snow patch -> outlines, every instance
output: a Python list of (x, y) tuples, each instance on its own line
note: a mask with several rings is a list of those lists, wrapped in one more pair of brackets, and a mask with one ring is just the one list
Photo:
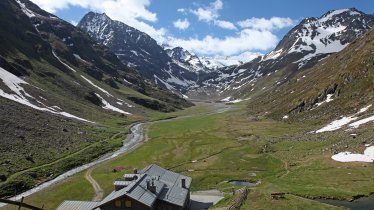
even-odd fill
[(240, 99), (236, 99), (232, 101), (229, 101), (229, 103), (238, 103), (244, 101)]
[(281, 49), (277, 51), (273, 51), (266, 55), (264, 57), (262, 60), (263, 61), (269, 60), (273, 60), (277, 58), (282, 54), (283, 50), (284, 49)]
[(175, 88), (166, 82), (161, 79), (155, 75), (154, 76), (156, 85), (157, 84), (159, 83), (156, 81), (159, 81), (165, 85), (167, 89), (171, 90), (169, 91), (174, 91), (175, 89)]
[(34, 17), (36, 16), (34, 12), (28, 9), (25, 4), (20, 1), (21, 0), (16, 0), (16, 1), (20, 6), (24, 14), (28, 16), (30, 18)]
[(132, 53), (136, 56), (138, 56), (138, 54), (135, 50), (131, 50)]
[(326, 15), (322, 18), (320, 20), (321, 22), (325, 22), (331, 19), (333, 16), (338, 15), (345, 12), (349, 11), (349, 9), (337, 9), (339, 10), (335, 10)]
[(221, 102), (231, 103), (235, 103), (233, 104), (238, 103), (244, 101), (241, 99), (237, 99), (231, 100), (232, 97), (230, 96), (228, 97), (227, 97), (221, 100)]
[(74, 72), (78, 72), (77, 71), (65, 63), (58, 57), (54, 51), (53, 49), (52, 52), (52, 53), (55, 58), (61, 63), (69, 69)]
[(374, 121), (374, 116), (370, 116), (372, 117), (368, 117), (360, 120), (353, 123), (349, 124), (349, 127), (356, 128), (358, 128), (360, 125), (368, 123)]
[(125, 79), (123, 79), (125, 83), (130, 84), (128, 85), (132, 85), (134, 84)]
[[(33, 104), (28, 100), (31, 99), (35, 100), (35, 98), (26, 92), (21, 85), (28, 84), (28, 83), (12, 74), (4, 69), (0, 67), (0, 78), (3, 82), (14, 94), (7, 93), (0, 89), (0, 96), (16, 102), (30, 107), (37, 110), (49, 112), (54, 114), (61, 115), (66, 117), (75, 119), (86, 122), (94, 123), (94, 122), (81, 118), (66, 112), (60, 112), (55, 110), (54, 107), (57, 108), (57, 106), (49, 107), (45, 106), (42, 102), (38, 102), (46, 107), (40, 107)], [(60, 110), (62, 109), (58, 107)]]
[(303, 25), (303, 29), (297, 35), (298, 38), (288, 52), (288, 53), (297, 52), (303, 52), (307, 51), (306, 56), (293, 63), (298, 63), (300, 69), (312, 58), (322, 54), (328, 54), (338, 52), (344, 49), (349, 43), (342, 44), (339, 39), (334, 40), (332, 37), (339, 36), (345, 29), (346, 31), (346, 26), (339, 24), (329, 25), (325, 22), (330, 19), (334, 16), (343, 12), (348, 11), (348, 8), (343, 10), (336, 10), (325, 16), (317, 20), (311, 21)]
[(99, 97), (103, 105), (102, 108), (116, 112), (128, 115), (132, 115), (131, 113), (127, 112), (124, 111), (118, 108), (113, 106), (102, 97), (99, 94), (95, 93), (96, 96)]
[[(345, 125), (349, 124), (350, 122), (354, 121), (358, 118), (357, 116), (362, 113), (367, 111), (372, 105), (369, 105), (365, 107), (360, 109), (358, 112), (352, 115), (347, 117), (343, 117), (340, 119), (334, 121), (322, 128), (314, 132), (316, 133), (320, 133), (328, 131), (334, 131), (339, 129)], [(373, 120), (368, 118), (352, 123), (349, 126), (354, 128), (359, 126), (362, 124), (372, 121)]]
[(342, 152), (332, 156), (331, 158), (336, 161), (341, 162), (373, 162), (374, 158), (374, 146), (370, 146), (365, 149), (364, 154), (357, 154), (349, 152)]
[(328, 103), (334, 100), (333, 98), (332, 100), (333, 94), (328, 94), (326, 98), (326, 100), (316, 104), (317, 108), (318, 107), (325, 103)]
[(230, 101), (231, 97), (230, 95), (229, 97), (227, 97), (221, 100), (222, 102), (226, 102)]
[(108, 92), (102, 88), (96, 85), (91, 81), (85, 77), (81, 75), (81, 77), (85, 80), (90, 84), (101, 91), (102, 92), (106, 94), (108, 96), (114, 97), (112, 96), (114, 95), (112, 95)]
[(122, 105), (124, 104), (130, 108), (133, 108), (134, 106), (128, 103), (121, 99), (118, 99), (117, 97), (117, 100), (120, 101), (116, 103)]

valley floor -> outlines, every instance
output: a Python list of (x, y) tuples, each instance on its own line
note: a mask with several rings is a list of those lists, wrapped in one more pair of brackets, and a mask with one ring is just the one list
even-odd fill
[[(374, 169), (372, 163), (343, 163), (332, 161), (331, 156), (335, 146), (350, 143), (349, 147), (359, 151), (364, 150), (364, 145), (374, 141), (370, 136), (372, 129), (363, 127), (356, 131), (358, 135), (354, 138), (343, 131), (339, 132), (318, 134), (310, 134), (310, 130), (315, 130), (315, 125), (276, 121), (259, 116), (254, 116), (247, 113), (243, 104), (234, 104), (230, 110), (225, 106), (209, 103), (202, 103), (197, 106), (177, 113), (157, 115), (151, 117), (155, 120), (166, 118), (172, 118), (147, 124), (147, 141), (135, 150), (89, 169), (89, 173), (84, 171), (73, 176), (42, 191), (25, 198), (25, 202), (38, 206), (44, 205), (45, 209), (54, 209), (64, 200), (91, 200), (97, 196), (91, 184), (93, 180), (97, 183), (99, 188), (103, 190), (104, 196), (111, 192), (113, 188), (112, 183), (126, 172), (130, 172), (134, 168), (142, 168), (151, 163), (155, 163), (172, 170), (193, 177), (192, 191), (209, 190), (216, 189), (225, 193), (225, 197), (212, 209), (227, 209), (237, 200), (239, 195), (231, 195), (233, 191), (242, 188), (227, 182), (231, 180), (243, 180), (253, 182), (261, 181), (259, 185), (250, 188), (248, 195), (244, 200), (240, 209), (340, 209), (310, 199), (315, 198), (351, 199), (356, 196), (368, 195), (374, 191)], [(271, 198), (272, 192), (286, 192), (285, 198), (277, 200)], [(114, 168), (120, 166), (129, 169), (121, 172), (113, 172)], [(91, 183), (85, 177), (88, 173)], [(1, 209), (14, 209), (9, 206)]]

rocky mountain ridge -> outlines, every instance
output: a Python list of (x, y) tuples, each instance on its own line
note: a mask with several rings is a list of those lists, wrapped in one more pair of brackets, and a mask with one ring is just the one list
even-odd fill
[[(237, 93), (237, 98), (244, 94), (238, 93), (243, 88), (251, 90), (248, 86), (253, 86), (257, 80), (259, 78), (276, 73), (281, 70), (286, 72), (285, 79), (279, 83), (286, 82), (288, 77), (297, 72), (309, 68), (334, 53), (341, 51), (352, 42), (372, 28), (374, 24), (374, 17), (354, 9), (355, 8), (348, 9), (332, 10), (318, 18), (307, 18), (303, 20), (286, 34), (273, 51), (263, 56), (260, 56), (250, 62), (238, 66), (221, 68), (214, 72), (204, 82), (202, 80), (203, 88), (208, 89), (216, 90), (224, 96), (231, 95)], [(202, 91), (199, 88), (195, 91)]]
[(292, 74), (296, 71), (309, 68), (328, 56), (341, 50), (372, 27), (374, 23), (373, 16), (353, 8), (349, 9), (332, 10), (318, 18), (306, 18), (286, 34), (273, 51), (246, 63), (235, 62), (224, 58), (201, 58), (179, 47), (173, 49), (167, 48), (163, 51), (163, 47), (159, 46), (155, 40), (141, 32), (117, 21), (110, 20), (105, 14), (89, 13), (80, 22), (79, 27), (86, 31), (95, 39), (111, 48), (123, 62), (138, 69), (145, 77), (152, 79), (160, 85), (174, 91), (193, 96), (204, 96), (208, 95), (220, 98), (239, 91), (242, 87), (247, 86), (258, 78), (282, 70), (287, 69), (288, 74)]

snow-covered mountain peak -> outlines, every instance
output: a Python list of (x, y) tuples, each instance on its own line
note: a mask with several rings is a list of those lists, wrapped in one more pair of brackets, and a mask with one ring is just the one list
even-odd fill
[(353, 9), (332, 10), (317, 18), (313, 17), (304, 19), (288, 33), (284, 37), (273, 51), (265, 55), (259, 53), (245, 52), (236, 56), (224, 56), (200, 57), (180, 47), (162, 46), (158, 45), (156, 41), (146, 34), (118, 21), (111, 20), (105, 14), (89, 13), (81, 20), (78, 26), (86, 31), (99, 42), (108, 46), (125, 64), (138, 70), (142, 75), (151, 80), (157, 80), (157, 84), (163, 85), (169, 89), (185, 92), (193, 88), (199, 88), (212, 87), (216, 90), (222, 88), (226, 90), (236, 90), (244, 84), (257, 78), (282, 69), (291, 65), (288, 71), (295, 71), (299, 69), (311, 67), (320, 60), (345, 48), (348, 44), (367, 31), (374, 25), (374, 17)]
[(242, 65), (223, 68), (217, 70), (214, 76), (209, 77), (208, 80), (202, 83), (208, 87), (212, 87), (226, 93), (241, 89), (241, 87), (246, 87), (252, 89), (250, 86), (258, 78), (270, 75), (280, 70), (284, 70), (291, 74), (295, 71), (299, 71), (302, 69), (310, 68), (321, 60), (334, 53), (341, 51), (360, 36), (373, 27), (374, 23), (374, 17), (352, 8), (352, 9), (331, 10), (317, 19), (313, 17), (304, 19), (287, 33), (274, 50), (263, 56), (259, 56), (255, 59)]
[(340, 17), (345, 16), (356, 16), (365, 15), (365, 14), (358, 10), (354, 8), (350, 8), (348, 9), (341, 9), (331, 10), (326, 13), (319, 18), (320, 23), (321, 22), (325, 22), (330, 20), (334, 20), (336, 18), (340, 16)]
[(167, 51), (168, 55), (174, 59), (182, 60), (183, 61), (187, 61), (192, 59), (194, 58), (192, 57), (197, 58), (197, 56), (184, 49), (181, 47), (175, 47), (175, 48), (168, 50)]
[(181, 66), (186, 69), (193, 72), (198, 72), (203, 71), (208, 72), (212, 70), (209, 66), (205, 65), (204, 64), (198, 56), (186, 50), (181, 47), (174, 47), (176, 48), (172, 48), (166, 49), (166, 51), (169, 56), (173, 61), (175, 63), (180, 66)]
[(374, 18), (371, 16), (359, 11), (354, 8), (349, 9), (330, 10), (319, 18), (307, 18), (303, 20), (288, 33), (278, 45), (275, 50), (264, 56), (263, 61), (274, 59), (292, 54), (299, 54), (298, 62), (304, 62), (309, 60), (314, 57), (338, 52), (345, 48), (348, 44), (371, 28), (374, 24)]

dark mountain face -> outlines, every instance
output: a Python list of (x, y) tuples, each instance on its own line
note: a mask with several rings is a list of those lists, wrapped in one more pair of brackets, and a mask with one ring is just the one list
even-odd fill
[[(169, 112), (184, 108), (193, 104), (168, 91), (158, 88), (153, 82), (146, 79), (133, 69), (123, 64), (109, 48), (92, 40), (85, 32), (51, 14), (44, 11), (28, 0), (1, 0), (0, 5), (0, 117), (1, 138), (0, 143), (1, 162), (0, 167), (0, 197), (10, 196), (31, 188), (47, 180), (54, 178), (63, 172), (76, 167), (118, 148), (123, 136), (119, 136), (117, 140), (113, 141), (112, 136), (117, 133), (116, 129), (121, 130), (132, 122), (142, 119), (154, 110), (165, 112)], [(16, 173), (55, 161), (57, 162), (45, 167), (18, 174)], [(74, 154), (84, 149), (84, 153)]]
[(292, 75), (300, 70), (312, 67), (322, 59), (345, 48), (350, 43), (369, 30), (374, 24), (374, 20), (373, 16), (363, 13), (355, 9), (344, 9), (342, 10), (333, 10), (328, 12), (319, 18), (307, 18), (302, 21), (289, 32), (286, 35), (272, 52), (264, 56), (242, 65), (229, 68), (221, 68), (206, 80), (202, 82), (206, 88), (216, 89), (231, 94), (237, 90), (244, 86), (250, 85), (258, 78), (282, 70)]
[(175, 62), (157, 42), (148, 35), (121, 22), (112, 20), (105, 14), (101, 14), (90, 12), (84, 16), (82, 20), (79, 22), (78, 27), (85, 31), (94, 39), (99, 43), (105, 45), (111, 49), (123, 63), (130, 67), (137, 69), (143, 76), (168, 89), (183, 92), (192, 87), (196, 86), (197, 74), (191, 71), (186, 67)]
[[(79, 101), (87, 101), (87, 98), (91, 98), (87, 92), (91, 91), (94, 86), (87, 83), (87, 77), (91, 77), (97, 80), (98, 83), (107, 85), (113, 90), (117, 90), (122, 86), (131, 88), (147, 96), (152, 97), (161, 101), (162, 106), (167, 107), (167, 103), (171, 104), (176, 102), (174, 108), (181, 107), (190, 105), (190, 103), (166, 91), (158, 89), (151, 81), (144, 80), (138, 72), (124, 65), (109, 48), (94, 41), (85, 33), (68, 23), (51, 14), (44, 11), (29, 1), (25, 0), (12, 1), (8, 0), (2, 2), (2, 14), (1, 25), (5, 28), (10, 28), (0, 33), (2, 46), (1, 53), (1, 60), (2, 67), (18, 76), (36, 76), (29, 79), (45, 80), (61, 86), (60, 92), (67, 92)], [(52, 68), (35, 68), (37, 64), (33, 64), (33, 62), (42, 63), (39, 65), (47, 65)], [(63, 77), (58, 77), (59, 73), (64, 73)], [(164, 108), (165, 111), (174, 109)], [(107, 89), (105, 92), (112, 92)]]

